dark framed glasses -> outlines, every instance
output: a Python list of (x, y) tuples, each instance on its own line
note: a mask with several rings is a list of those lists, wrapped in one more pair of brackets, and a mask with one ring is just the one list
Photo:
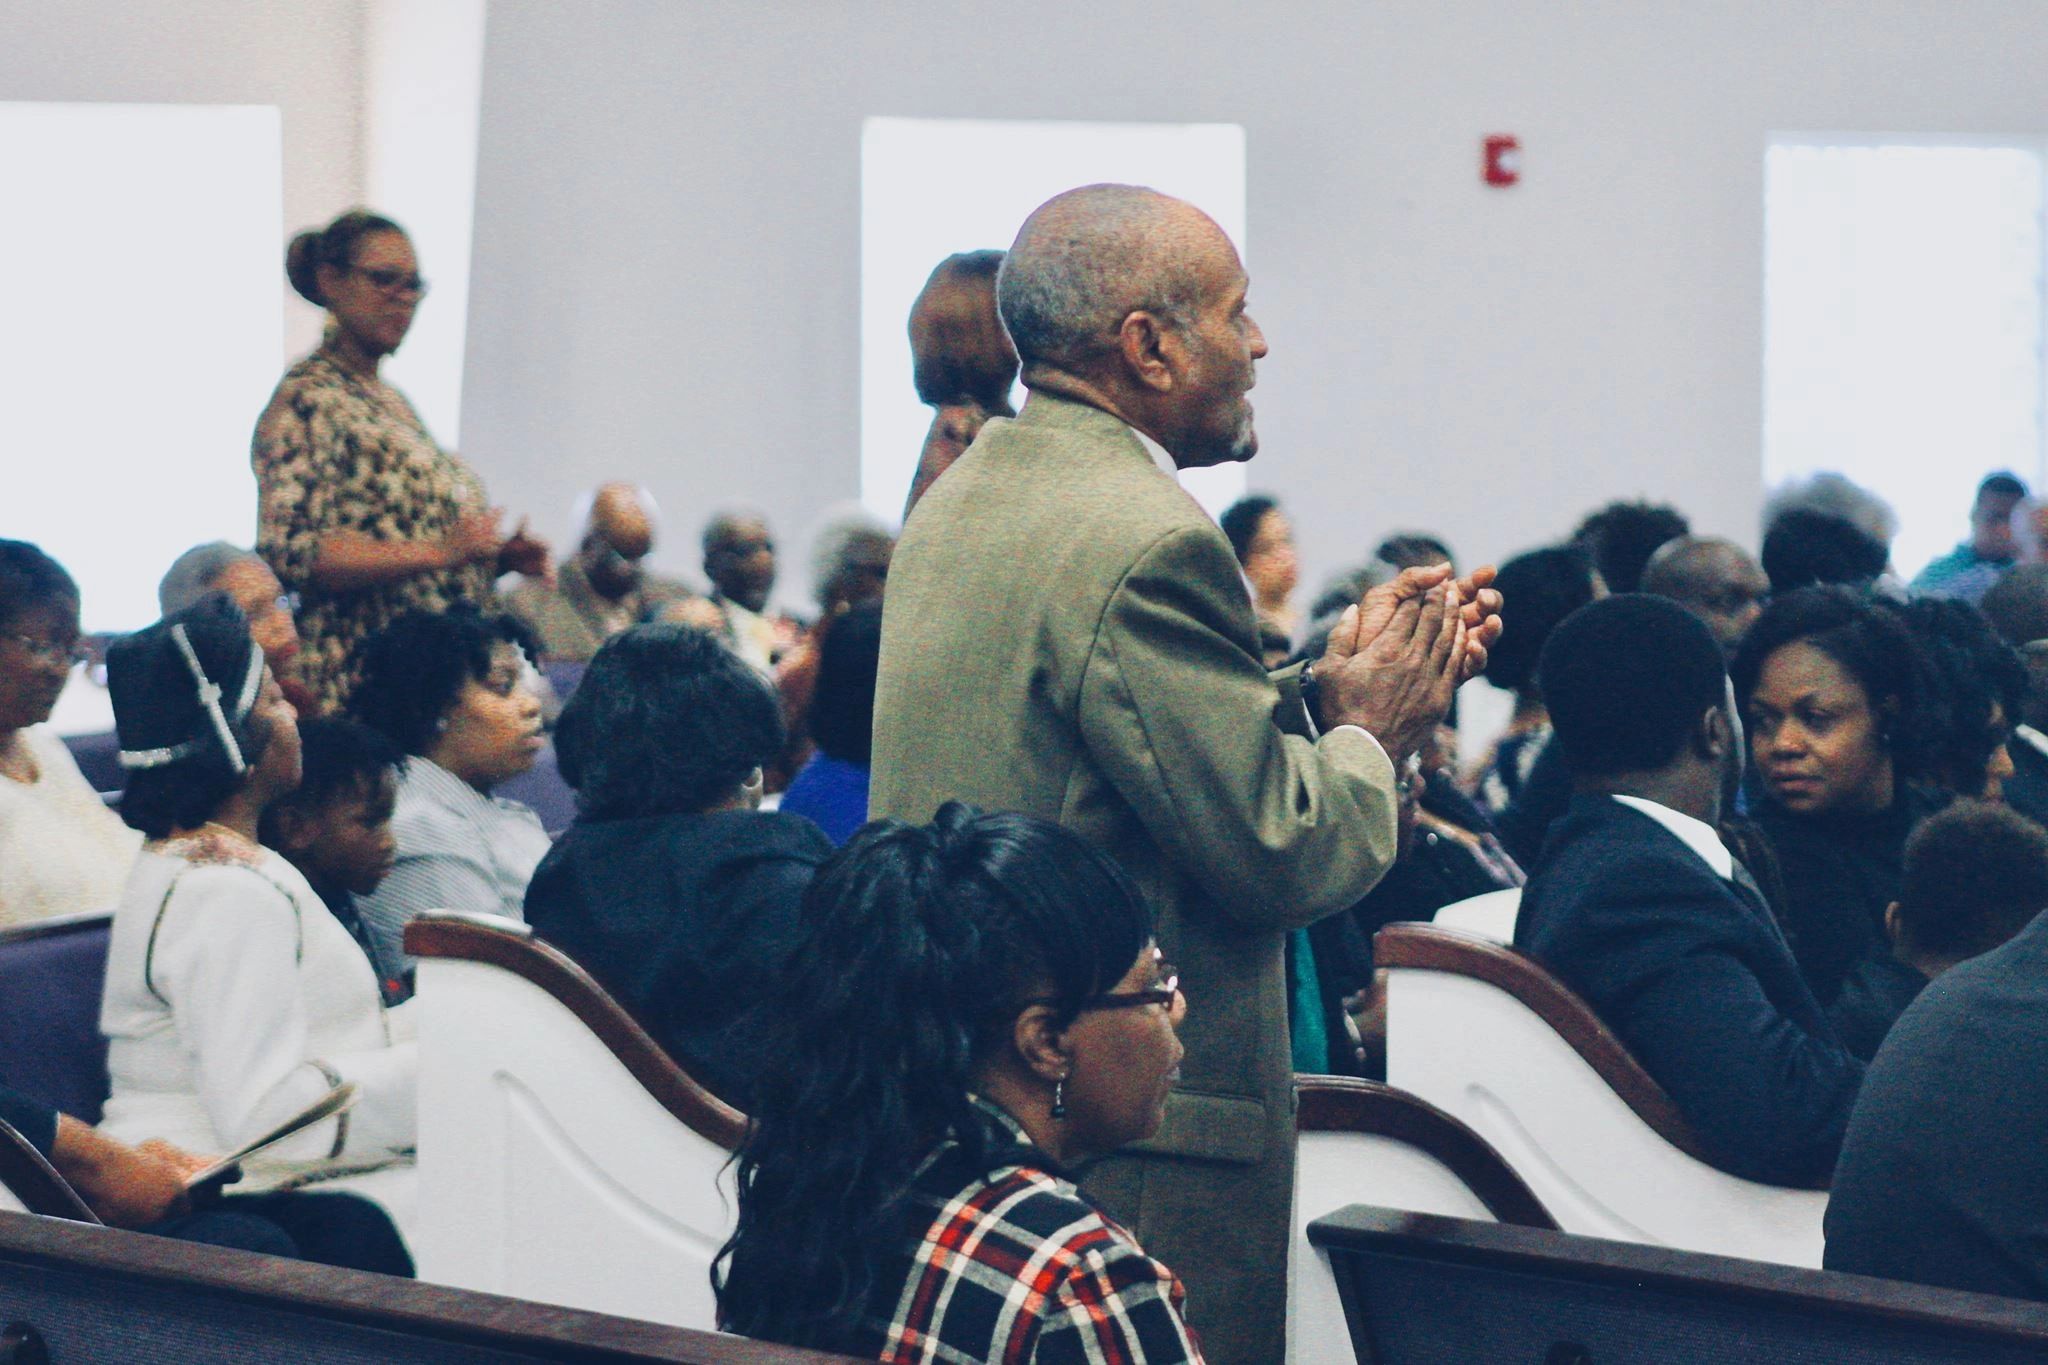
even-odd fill
[(406, 292), (425, 297), (430, 283), (417, 273), (350, 265), (348, 269), (366, 279), (380, 291), (389, 294)]
[[(1075, 1014), (1091, 1011), (1125, 1009), (1156, 1005), (1170, 1009), (1180, 994), (1178, 969), (1165, 961), (1159, 949), (1153, 949), (1154, 978), (1156, 983), (1152, 988), (1134, 991), (1104, 993), (1086, 997), (1074, 1007)], [(1026, 1002), (1031, 1004), (1054, 1005), (1056, 1001), (1048, 997)]]

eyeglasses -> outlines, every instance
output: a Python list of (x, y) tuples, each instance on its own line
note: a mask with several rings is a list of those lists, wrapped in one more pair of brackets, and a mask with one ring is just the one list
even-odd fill
[(361, 275), (380, 291), (389, 294), (408, 292), (423, 298), (429, 290), (429, 283), (417, 273), (380, 268), (369, 268), (352, 265), (347, 268), (353, 273)]
[[(1074, 1013), (1091, 1011), (1125, 1009), (1156, 1005), (1170, 1009), (1180, 994), (1178, 973), (1175, 967), (1165, 962), (1159, 950), (1155, 948), (1153, 952), (1155, 986), (1149, 989), (1125, 992), (1110, 992), (1087, 997), (1074, 1007)], [(1039, 998), (1026, 1003), (1052, 1005), (1058, 1002), (1049, 998)]]
[(90, 656), (90, 651), (83, 641), (74, 639), (66, 644), (31, 636), (11, 633), (1, 637), (15, 641), (33, 658), (47, 664), (69, 667), (85, 662)]

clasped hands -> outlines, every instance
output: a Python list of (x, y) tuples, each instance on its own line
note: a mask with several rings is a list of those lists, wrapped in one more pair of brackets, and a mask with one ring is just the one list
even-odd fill
[(1325, 652), (1312, 666), (1320, 697), (1318, 723), (1324, 729), (1351, 723), (1371, 732), (1397, 765), (1421, 748), (1447, 713), (1457, 686), (1485, 670), (1489, 648), (1501, 635), (1501, 594), (1492, 587), (1494, 568), (1482, 567), (1460, 581), (1446, 564), (1403, 570), (1393, 581), (1370, 590), (1333, 627)]

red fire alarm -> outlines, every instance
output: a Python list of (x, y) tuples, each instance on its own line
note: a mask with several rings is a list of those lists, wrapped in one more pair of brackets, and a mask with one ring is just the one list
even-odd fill
[(1521, 151), (1518, 139), (1511, 135), (1490, 135), (1483, 140), (1483, 179), (1487, 185), (1499, 187), (1512, 186), (1519, 182)]

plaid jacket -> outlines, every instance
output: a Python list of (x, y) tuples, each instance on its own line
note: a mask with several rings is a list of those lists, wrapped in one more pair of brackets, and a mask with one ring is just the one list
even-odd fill
[(1035, 1148), (1015, 1120), (993, 1104), (976, 1100), (1001, 1141), (1014, 1140), (1014, 1149), (997, 1152), (993, 1171), (977, 1171), (951, 1140), (937, 1148), (913, 1178), (913, 1220), (899, 1260), (904, 1285), (888, 1321), (874, 1321), (861, 1351), (897, 1365), (1066, 1365), (1202, 1365), (1201, 1349), (1182, 1315), (1183, 1287), (1169, 1269), (1146, 1256), (1130, 1234), (1102, 1214)]

